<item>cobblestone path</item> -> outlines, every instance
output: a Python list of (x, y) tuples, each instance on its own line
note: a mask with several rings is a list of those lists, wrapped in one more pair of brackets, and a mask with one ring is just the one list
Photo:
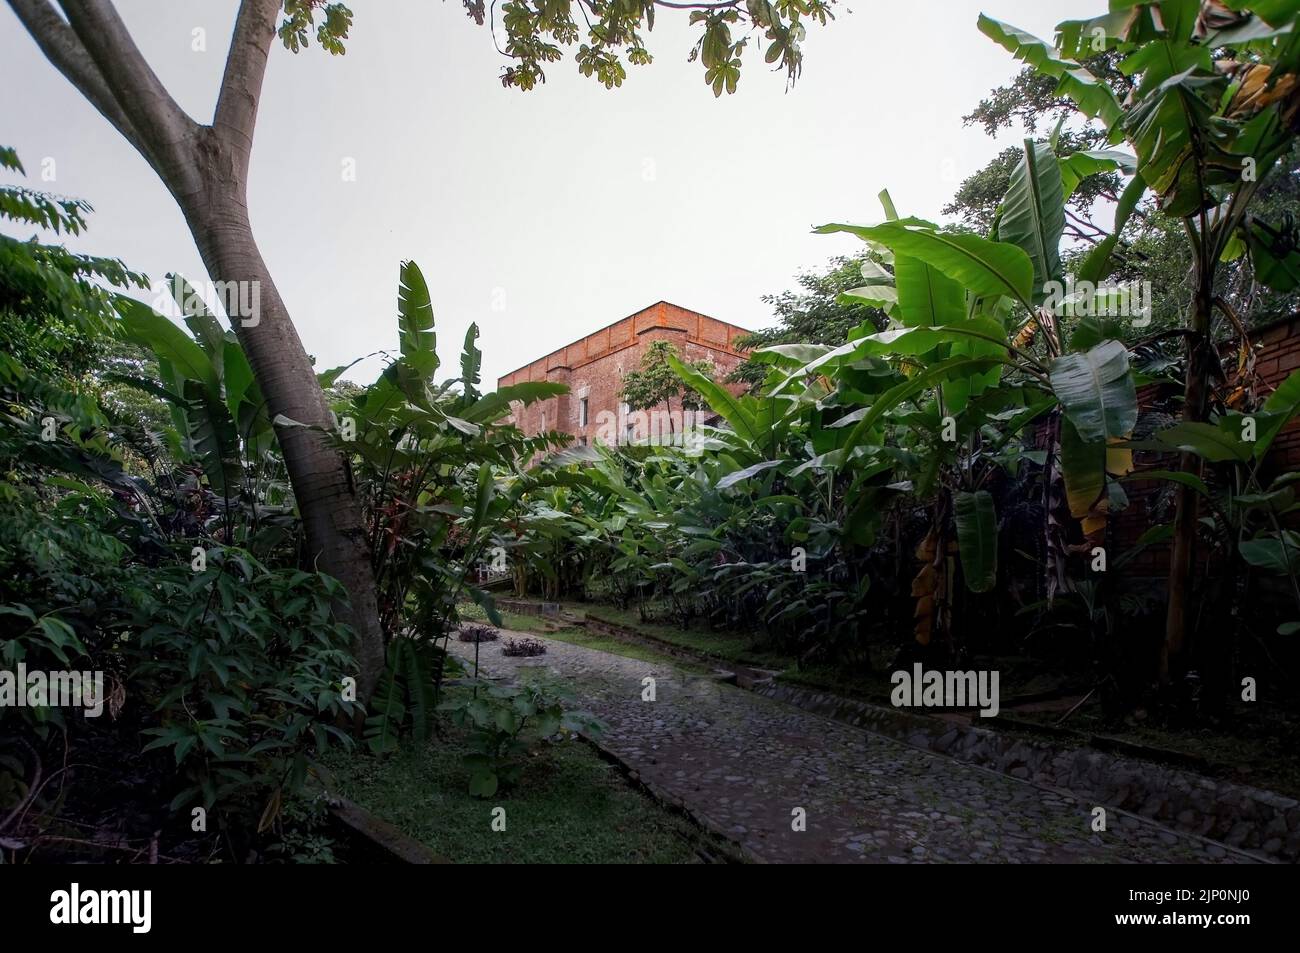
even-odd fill
[[(599, 742), (653, 787), (681, 801), (701, 820), (738, 843), (757, 860), (772, 862), (1236, 863), (1251, 858), (1221, 845), (1175, 833), (1147, 821), (1109, 811), (1107, 832), (1091, 831), (1091, 804), (972, 765), (911, 747), (717, 681), (673, 664), (633, 659), (530, 634), (548, 644), (545, 656), (515, 659), (501, 654), (501, 641), (480, 644), (482, 674), (512, 679), (542, 678), (565, 689), (609, 725)], [(473, 664), (473, 645), (452, 641), (451, 651)], [(656, 701), (642, 701), (642, 678), (655, 678)], [(796, 807), (806, 811), (806, 831), (792, 830)]]

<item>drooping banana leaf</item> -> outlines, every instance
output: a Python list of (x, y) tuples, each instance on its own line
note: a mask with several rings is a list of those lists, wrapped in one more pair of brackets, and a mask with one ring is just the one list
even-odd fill
[(987, 592), (995, 586), (997, 577), (997, 518), (993, 499), (989, 491), (979, 490), (974, 492), (958, 492), (954, 499), (955, 520), (963, 573), (967, 588), (976, 593)]

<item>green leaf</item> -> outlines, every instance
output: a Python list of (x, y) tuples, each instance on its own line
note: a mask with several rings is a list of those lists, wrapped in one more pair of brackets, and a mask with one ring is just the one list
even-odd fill
[(964, 578), (968, 589), (977, 593), (987, 592), (995, 586), (997, 577), (997, 520), (993, 498), (988, 491), (980, 490), (975, 492), (958, 492), (954, 498), (956, 528)]
[(536, 728), (538, 735), (543, 738), (547, 738), (555, 734), (559, 729), (562, 717), (562, 713), (558, 706), (554, 706), (544, 710), (537, 716)]
[(202, 467), (214, 492), (232, 500), (239, 496), (243, 473), (240, 455), (240, 445), (235, 424), (224, 401), (212, 399), (212, 394), (197, 381), (187, 380), (185, 384), (185, 415), (190, 446)]
[(1222, 427), (1200, 422), (1182, 422), (1155, 435), (1158, 441), (1168, 446), (1187, 452), (1194, 453), (1211, 462), (1225, 462), (1232, 461), (1244, 463), (1250, 460), (1253, 447)]
[(912, 256), (898, 254), (895, 263), (895, 296), (898, 308), (898, 317), (906, 326), (919, 327), (953, 324), (964, 319), (966, 311), (966, 294), (961, 285), (921, 259)]
[(427, 379), (437, 368), (435, 321), (429, 290), (419, 267), (412, 261), (403, 261), (400, 268), (398, 310), (399, 340), (402, 357), (423, 379)]
[(1250, 540), (1243, 540), (1239, 545), (1239, 550), (1244, 560), (1250, 565), (1280, 575), (1293, 575), (1300, 574), (1300, 534), (1291, 530), (1285, 530), (1280, 534), (1270, 534)]
[(1068, 503), (1071, 515), (1078, 519), (1085, 518), (1103, 495), (1105, 487), (1106, 444), (1100, 440), (1088, 441), (1082, 439), (1068, 417), (1061, 419), (1060, 444), (1060, 466)]
[(1161, 199), (1161, 210), (1170, 217), (1179, 218), (1190, 216), (1218, 203), (1208, 186), (1216, 181), (1240, 180), (1241, 160), (1233, 159), (1223, 146), (1224, 132), (1213, 120), (1213, 106), (1227, 82), (1227, 77), (1195, 75), (1197, 67), (1167, 78), (1147, 96), (1136, 103), (1125, 118), (1124, 126), (1139, 158), (1139, 174)]
[(762, 472), (787, 462), (783, 460), (769, 460), (760, 462), (729, 474), (725, 476), (717, 482), (716, 488), (720, 490), (727, 489)]
[(1281, 430), (1300, 410), (1300, 371), (1293, 371), (1264, 402), (1261, 414), (1257, 415), (1259, 425), (1253, 452), (1255, 459), (1262, 460)]
[(548, 381), (530, 381), (502, 387), (491, 393), (481, 396), (460, 415), (464, 420), (477, 424), (485, 424), (492, 423), (512, 413), (511, 402), (518, 401), (526, 406), (537, 401), (568, 393), (570, 388), (566, 384)]
[(1257, 219), (1251, 218), (1244, 227), (1246, 241), (1251, 253), (1256, 278), (1263, 284), (1275, 291), (1290, 292), (1300, 286), (1300, 249), (1292, 246), (1285, 233), (1268, 225)]
[(1129, 366), (1127, 350), (1119, 341), (1105, 341), (1082, 354), (1074, 353), (1063, 355), (1052, 363), (1049, 373), (1051, 385), (1068, 417), (1084, 442), (1104, 441), (1126, 437), (1133, 430), (1138, 412), (1135, 386)]
[(857, 424), (845, 443), (845, 449), (849, 450), (863, 443), (881, 417), (901, 404), (947, 378), (958, 376), (961, 371), (972, 372), (985, 369), (999, 362), (988, 358), (959, 357), (943, 361), (879, 395), (869, 408), (857, 411), (836, 422), (835, 426)]
[(674, 372), (701, 395), (713, 410), (729, 423), (734, 431), (752, 443), (758, 443), (765, 432), (754, 413), (746, 407), (742, 400), (695, 368), (685, 364), (675, 355), (669, 354), (666, 361)]
[(880, 243), (892, 249), (896, 255), (912, 256), (930, 265), (960, 284), (977, 297), (992, 295), (1008, 295), (1030, 308), (1033, 291), (1034, 265), (1021, 249), (1011, 244), (992, 241), (970, 234), (940, 232), (929, 224), (908, 219), (867, 226), (828, 224), (815, 229), (817, 233), (849, 232), (867, 241)]
[(182, 378), (201, 382), (214, 396), (219, 394), (219, 384), (214, 366), (202, 349), (173, 323), (141, 302), (123, 296), (118, 298), (124, 334), (133, 342), (150, 348), (161, 361), (166, 361)]
[(1057, 94), (1069, 97), (1086, 116), (1099, 119), (1109, 127), (1119, 121), (1122, 115), (1122, 108), (1110, 88), (1077, 62), (1060, 56), (1053, 46), (1038, 38), (1013, 26), (992, 19), (981, 14), (978, 21), (978, 28), (1018, 59), (1043, 74), (1058, 79)]
[(1136, 158), (1130, 154), (1119, 150), (1083, 150), (1060, 158), (1058, 163), (1062, 181), (1063, 199), (1069, 199), (1081, 181), (1093, 175), (1104, 172), (1119, 171), (1128, 176), (1136, 174)]
[(246, 398), (255, 395), (260, 399), (260, 393), (255, 385), (253, 372), (245, 354), (237, 341), (225, 340), (223, 347), (223, 371), (226, 405), (233, 420), (240, 420), (240, 406)]
[(480, 382), (480, 372), (482, 360), (482, 353), (475, 343), (479, 335), (479, 330), (476, 323), (471, 323), (466, 333), (461, 360), (462, 381), (466, 398), (471, 401), (477, 400), (479, 395), (477, 386)]
[(1142, 480), (1166, 480), (1190, 487), (1205, 497), (1209, 498), (1211, 493), (1207, 484), (1199, 477), (1194, 474), (1180, 471), (1158, 470), (1149, 470), (1131, 473), (1122, 478), (1129, 481)]
[(1025, 140), (1021, 158), (1012, 173), (1009, 187), (1002, 204), (998, 228), (998, 239), (1019, 246), (1029, 257), (1033, 266), (1033, 302), (1041, 302), (1047, 295), (1047, 283), (1061, 280), (1061, 262), (1059, 248), (1065, 224), (1064, 195), (1060, 167), (1049, 145)]

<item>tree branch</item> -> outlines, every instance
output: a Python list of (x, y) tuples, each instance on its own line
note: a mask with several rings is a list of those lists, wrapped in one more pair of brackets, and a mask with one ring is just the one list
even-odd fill
[(199, 127), (176, 103), (148, 64), (109, 0), (59, 0), (70, 25), (102, 75), (121, 107), (145, 141), (156, 169), (170, 185), (192, 162), (191, 142)]
[(275, 36), (280, 0), (242, 0), (236, 21), (213, 122), (214, 129), (240, 152), (246, 162), (251, 149), (262, 85), (271, 45)]
[(137, 130), (118, 102), (103, 75), (71, 27), (46, 0), (8, 0), (9, 5), (46, 57), (97, 110), (139, 151), (145, 153), (144, 143)]

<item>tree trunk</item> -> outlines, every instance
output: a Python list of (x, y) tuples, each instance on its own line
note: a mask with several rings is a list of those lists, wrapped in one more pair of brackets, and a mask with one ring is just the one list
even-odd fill
[[(217, 282), (254, 282), (261, 308), (255, 320), (233, 315), (229, 316), (267, 403), (269, 416), (283, 415), (300, 423), (332, 429), (331, 414), (313, 367), (256, 244), (244, 200), (246, 189), (239, 164), (206, 129), (196, 150), (198, 190), (186, 191), (167, 181), (184, 214), (210, 278)], [(321, 432), (305, 427), (279, 427), (277, 433), (306, 536), (310, 566), (337, 578), (349, 592), (350, 604), (336, 606), (336, 615), (354, 629), (359, 699), (368, 699), (384, 667), (384, 646), (370, 552), (359, 508), (344, 459)]]
[[(257, 289), (260, 308), (257, 322), (229, 316), (273, 417), (278, 413), (304, 424), (332, 427), (329, 410), (309, 360), (253, 238), (247, 210), (246, 187), (253, 135), (267, 59), (275, 36), (282, 0), (241, 0), (212, 125), (197, 125), (177, 104), (149, 66), (109, 0), (60, 0), (64, 19), (46, 0), (7, 0), (48, 59), (143, 156), (178, 201), (211, 279), (217, 282), (256, 283), (233, 287)], [(383, 635), (378, 615), (376, 585), (363, 525), (344, 459), (318, 431), (299, 426), (276, 429), (304, 528), (311, 566), (338, 578), (350, 595), (350, 604), (337, 606), (338, 618), (354, 627), (359, 700), (367, 701), (384, 667)]]
[[(1193, 488), (1180, 484), (1177, 488), (1173, 543), (1168, 580), (1168, 598), (1165, 637), (1159, 660), (1159, 681), (1165, 686), (1185, 668), (1189, 595), (1195, 555), (1199, 497)], [(1189, 422), (1203, 422), (1207, 416), (1212, 295), (1204, 280), (1194, 298), (1184, 405), (1182, 420)], [(1195, 453), (1182, 453), (1179, 470), (1199, 477), (1202, 459)]]

